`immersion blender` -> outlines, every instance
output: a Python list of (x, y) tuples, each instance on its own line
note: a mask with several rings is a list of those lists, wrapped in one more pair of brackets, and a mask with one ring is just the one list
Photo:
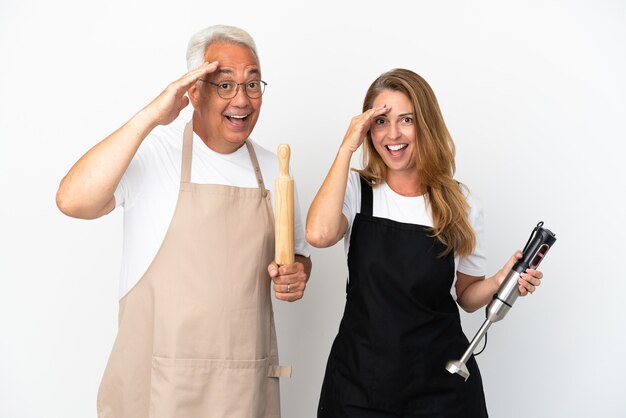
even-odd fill
[(470, 374), (466, 365), (475, 348), (482, 339), (486, 333), (491, 324), (504, 318), (519, 296), (519, 290), (518, 290), (520, 274), (524, 272), (528, 268), (536, 269), (556, 240), (556, 235), (549, 230), (542, 227), (544, 222), (539, 222), (533, 231), (523, 251), (523, 257), (517, 261), (500, 286), (486, 310), (486, 319), (476, 334), (460, 360), (450, 360), (446, 365), (446, 369), (452, 374), (457, 373), (467, 381)]

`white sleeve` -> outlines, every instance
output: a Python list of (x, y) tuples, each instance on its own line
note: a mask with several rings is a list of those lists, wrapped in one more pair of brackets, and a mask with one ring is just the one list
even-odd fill
[(309, 257), (310, 255), (310, 249), (307, 242), (306, 243), (304, 224), (303, 224), (301, 212), (296, 184), (294, 180), (294, 253), (302, 256)]
[(150, 155), (153, 151), (153, 147), (149, 146), (150, 141), (146, 137), (133, 157), (129, 166), (120, 181), (114, 193), (116, 207), (123, 206), (127, 209), (132, 207), (133, 203), (137, 201), (137, 197), (142, 189), (141, 185), (145, 174), (148, 170), (148, 163), (150, 159)]
[(348, 177), (342, 212), (348, 221), (348, 228), (345, 236), (349, 237), (354, 219), (357, 213), (360, 212), (361, 194), (360, 176), (356, 171), (350, 170)]
[(125, 204), (127, 192), (127, 191), (125, 175), (123, 175), (123, 176), (114, 192), (115, 204), (115, 208), (126, 205)]
[(469, 194), (467, 197), (470, 208), (469, 220), (476, 236), (476, 245), (472, 254), (460, 258), (458, 262), (457, 270), (462, 273), (473, 276), (484, 276), (486, 267), (486, 258), (483, 247), (484, 233), (484, 219), (482, 206), (477, 198)]

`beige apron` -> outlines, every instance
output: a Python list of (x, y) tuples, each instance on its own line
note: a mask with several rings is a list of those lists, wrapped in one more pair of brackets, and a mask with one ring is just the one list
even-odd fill
[(279, 383), (277, 377), (290, 376), (291, 368), (279, 365), (267, 266), (274, 257), (274, 224), (271, 204), (252, 145), (246, 142), (259, 187), (249, 188), (191, 183), (192, 125), (189, 121), (184, 132), (180, 191), (174, 215), (164, 240), (155, 258), (143, 277), (120, 302), (119, 329), (98, 394), (98, 417), (103, 418), (247, 418), (280, 416)]

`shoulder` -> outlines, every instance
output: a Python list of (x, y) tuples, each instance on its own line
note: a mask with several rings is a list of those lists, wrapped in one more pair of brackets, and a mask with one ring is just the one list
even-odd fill
[(184, 126), (177, 124), (171, 124), (166, 126), (158, 126), (151, 132), (149, 138), (155, 145), (169, 149), (182, 149)]
[(264, 169), (269, 169), (273, 171), (278, 171), (278, 159), (276, 153), (273, 152), (262, 146), (252, 139), (248, 139), (248, 140), (254, 149), (257, 159), (260, 165)]
[(176, 152), (182, 152), (182, 145), (183, 127), (176, 125), (168, 125), (166, 126), (158, 126), (152, 130), (144, 140), (140, 146), (137, 153), (138, 155), (147, 157), (151, 156), (159, 156), (165, 154), (169, 155)]
[(269, 150), (251, 138), (247, 139), (251, 144), (253, 147), (258, 158), (277, 159), (277, 154)]
[(480, 197), (476, 194), (470, 190), (470, 189), (466, 184), (459, 182), (459, 185), (463, 194), (465, 197), (468, 204), (470, 208), (470, 215), (482, 212), (482, 203)]
[(469, 216), (468, 216), (470, 224), (474, 230), (477, 235), (477, 240), (484, 229), (484, 221), (483, 206), (480, 198), (477, 194), (472, 192), (468, 186), (462, 183), (459, 183), (462, 190), (466, 198), (469, 208)]
[(349, 189), (355, 190), (360, 192), (361, 186), (361, 179), (360, 174), (356, 171), (352, 169), (349, 172), (348, 179), (348, 183), (347, 185)]

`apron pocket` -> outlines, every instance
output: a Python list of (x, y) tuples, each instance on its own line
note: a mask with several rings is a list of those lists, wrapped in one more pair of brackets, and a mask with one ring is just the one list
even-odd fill
[(268, 377), (269, 372), (274, 366), (268, 358), (256, 360), (190, 359), (173, 359), (154, 356), (152, 362), (150, 405), (150, 418), (168, 418), (249, 417), (279, 417), (279, 384), (277, 378)]

